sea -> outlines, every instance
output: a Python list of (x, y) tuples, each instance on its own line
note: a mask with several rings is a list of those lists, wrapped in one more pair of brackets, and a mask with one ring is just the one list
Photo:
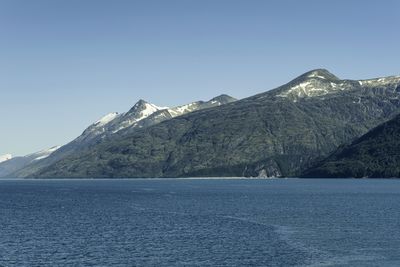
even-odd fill
[(0, 180), (0, 266), (364, 266), (400, 266), (400, 180), (380, 179), (149, 179), (71, 180), (10, 180)]

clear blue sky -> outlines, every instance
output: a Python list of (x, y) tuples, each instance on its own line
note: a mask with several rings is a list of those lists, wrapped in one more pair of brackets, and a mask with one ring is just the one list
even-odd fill
[(241, 98), (274, 88), (311, 69), (326, 68), (339, 77), (359, 79), (381, 76), (396, 75), (400, 74), (400, 33), (400, 1), (315, 1), (281, 0), (277, 1), (235, 0), (130, 1), (114, 0), (105, 1), (97, 0), (34, 0), (0, 0), (0, 110), (2, 119), (0, 135), (0, 155), (7, 153), (22, 155), (55, 145), (64, 144), (80, 134), (86, 126), (105, 114), (114, 111), (126, 111), (140, 98), (159, 105), (172, 106), (202, 99), (206, 100), (218, 94), (225, 93)]

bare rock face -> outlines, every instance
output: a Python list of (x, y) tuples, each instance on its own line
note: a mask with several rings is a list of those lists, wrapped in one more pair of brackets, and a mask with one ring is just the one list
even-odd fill
[(258, 172), (258, 176), (256, 177), (263, 178), (277, 178), (282, 177), (282, 175), (280, 171), (280, 169), (276, 162), (272, 160), (270, 160), (264, 164), (263, 164), (259, 166), (256, 168), (256, 172)]
[(245, 166), (243, 171), (242, 176), (247, 177), (268, 178), (277, 178), (282, 177), (282, 174), (278, 165), (276, 161), (275, 161), (271, 159), (268, 160), (259, 162), (255, 164), (251, 165)]

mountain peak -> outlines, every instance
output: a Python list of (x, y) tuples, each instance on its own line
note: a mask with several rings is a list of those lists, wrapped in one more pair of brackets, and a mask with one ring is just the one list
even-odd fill
[(124, 114), (122, 119), (119, 123), (118, 128), (115, 132), (128, 127), (134, 125), (139, 121), (148, 117), (152, 114), (160, 110), (167, 109), (169, 108), (165, 107), (160, 107), (150, 103), (142, 99), (140, 99), (128, 112)]
[(209, 102), (219, 102), (221, 104), (225, 104), (236, 101), (237, 99), (230, 96), (226, 94), (222, 94), (218, 96), (211, 99)]
[(137, 101), (131, 109), (132, 110), (136, 110), (142, 108), (143, 108), (147, 105), (145, 104), (149, 104), (148, 102), (142, 99), (141, 99)]
[(128, 112), (128, 113), (137, 112), (139, 111), (140, 112), (144, 110), (148, 110), (154, 112), (158, 110), (165, 109), (169, 108), (167, 107), (159, 107), (142, 99), (140, 99)]
[(340, 79), (325, 69), (316, 69), (305, 73), (296, 78), (287, 84), (279, 88), (277, 96), (280, 97), (289, 97), (294, 98), (295, 102), (299, 98), (319, 96), (325, 95), (331, 92), (340, 90), (344, 90), (346, 86), (342, 85)]
[(305, 73), (298, 78), (316, 78), (330, 80), (339, 80), (339, 78), (327, 70), (325, 69), (316, 69)]
[(142, 105), (150, 103), (146, 101), (147, 100), (139, 99), (137, 103), (134, 105)]

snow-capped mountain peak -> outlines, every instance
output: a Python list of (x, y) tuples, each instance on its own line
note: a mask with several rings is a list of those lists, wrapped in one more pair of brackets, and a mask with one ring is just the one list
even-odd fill
[(282, 87), (282, 88), (277, 95), (279, 97), (288, 97), (301, 98), (308, 97), (321, 96), (333, 91), (342, 90), (346, 89), (342, 86), (341, 80), (327, 70), (323, 69), (317, 69), (308, 72), (298, 77), (292, 81)]
[(110, 126), (110, 129), (112, 133), (118, 132), (126, 128), (135, 126), (138, 122), (148, 117), (154, 113), (161, 110), (168, 109), (168, 107), (160, 107), (145, 101), (145, 100), (140, 99), (129, 111), (121, 115), (119, 119), (112, 122)]
[(355, 80), (341, 80), (326, 70), (320, 69), (308, 72), (302, 75), (285, 85), (277, 89), (276, 97), (291, 98), (295, 101), (300, 98), (322, 96), (333, 93), (350, 90), (357, 84), (365, 89), (384, 86), (386, 88), (395, 90), (400, 84), (400, 76), (392, 76), (381, 78), (353, 81)]
[(105, 137), (105, 135), (110, 135), (118, 132), (126, 128), (135, 126), (138, 122), (148, 117), (159, 110), (168, 109), (167, 107), (160, 107), (153, 104), (149, 103), (144, 100), (140, 99), (128, 112), (120, 114), (117, 112), (113, 112), (106, 115), (94, 123), (85, 130), (82, 135), (77, 138), (76, 141), (91, 140), (100, 137)]
[(4, 154), (6, 155), (1, 155), (0, 158), (0, 163), (3, 162), (7, 161), (8, 160), (12, 159), (12, 155), (10, 154)]
[(307, 79), (311, 78), (315, 78), (327, 80), (339, 80), (339, 78), (327, 70), (325, 69), (316, 69), (308, 72), (307, 72), (299, 77), (299, 78), (303, 78)]
[(126, 115), (131, 114), (140, 115), (136, 117), (137, 122), (138, 121), (147, 117), (155, 112), (159, 110), (166, 109), (168, 109), (168, 107), (160, 107), (145, 101), (145, 100), (140, 99), (126, 114)]
[(289, 88), (285, 91), (277, 95), (277, 96), (281, 97), (285, 97), (292, 96), (300, 98), (307, 97), (321, 96), (329, 93), (330, 92), (339, 90), (343, 90), (347, 87), (341, 86), (343, 84), (336, 82), (330, 82), (324, 79), (317, 77), (316, 78), (312, 77), (299, 83), (294, 84)]

